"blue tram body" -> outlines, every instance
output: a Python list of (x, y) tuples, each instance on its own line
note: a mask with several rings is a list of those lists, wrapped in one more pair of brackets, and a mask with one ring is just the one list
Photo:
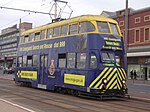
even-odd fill
[[(19, 83), (30, 83), (34, 87), (41, 88), (49, 90), (54, 90), (58, 88), (63, 88), (67, 89), (76, 90), (80, 92), (98, 95), (123, 95), (127, 94), (126, 77), (127, 79), (126, 73), (124, 69), (126, 63), (125, 56), (123, 38), (118, 35), (95, 33), (88, 33), (84, 34), (72, 35), (62, 38), (58, 38), (45, 40), (23, 44), (19, 45), (17, 57), (18, 57), (16, 70), (15, 81)], [(36, 61), (36, 65), (32, 64)]]

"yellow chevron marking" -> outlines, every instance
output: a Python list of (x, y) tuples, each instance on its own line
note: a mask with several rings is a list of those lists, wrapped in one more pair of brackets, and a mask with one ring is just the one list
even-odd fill
[(122, 67), (122, 70), (125, 76), (125, 79), (127, 79), (127, 76), (125, 71)]
[(122, 81), (123, 79), (121, 76), (121, 75), (119, 71), (117, 71), (118, 75), (118, 78), (119, 76)]
[[(103, 78), (107, 78), (105, 77), (111, 72), (113, 68), (110, 68), (108, 71), (108, 73), (107, 71)], [(102, 79), (93, 87), (96, 88), (101, 84), (103, 79)]]
[(118, 83), (117, 82), (117, 86), (119, 90), (121, 89)]
[[(121, 83), (119, 78), (117, 76), (118, 84), (119, 82), (118, 86), (121, 87), (122, 87), (122, 83)], [(119, 86), (119, 84), (120, 84), (120, 85)]]
[[(113, 87), (116, 88), (117, 86), (115, 86), (117, 84), (117, 80), (116, 79), (110, 87), (109, 89), (113, 89)], [(115, 86), (115, 87), (114, 86)]]
[[(112, 82), (114, 81), (116, 78), (117, 77), (117, 74), (114, 75), (114, 77), (111, 79), (111, 81), (108, 83), (108, 85), (107, 85), (108, 88)], [(114, 83), (113, 83), (114, 84)], [(109, 88), (108, 89), (109, 89)]]
[(95, 80), (91, 83), (89, 87), (92, 87), (96, 82), (97, 81), (98, 81), (101, 76), (108, 70), (108, 66), (107, 68), (105, 68)]
[(100, 88), (101, 90), (104, 84), (101, 84)]
[(123, 77), (124, 80), (125, 78), (125, 77), (120, 68), (118, 68), (120, 72)]
[(107, 80), (109, 81), (112, 76), (116, 71), (117, 70), (116, 67), (108, 77)]

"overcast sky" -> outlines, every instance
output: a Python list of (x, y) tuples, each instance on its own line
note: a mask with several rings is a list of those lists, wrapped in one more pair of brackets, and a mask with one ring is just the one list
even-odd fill
[[(71, 17), (80, 16), (78, 15), (93, 14), (97, 15), (101, 14), (102, 11), (112, 11), (112, 12), (123, 9), (125, 8), (125, 4), (126, 0), (64, 0), (68, 2), (68, 6), (70, 6), (73, 11), (73, 12)], [(24, 22), (29, 22), (33, 23), (33, 27), (35, 27), (49, 23), (51, 20), (49, 15), (39, 14), (30, 13), (26, 12), (17, 11), (4, 9), (0, 9), (0, 30), (2, 30), (3, 29), (19, 23), (19, 19), (21, 18), (23, 23)], [(44, 12), (49, 12), (51, 8), (53, 3), (52, 0), (0, 0), (0, 7), (8, 7), (22, 9), (37, 11)], [(133, 7), (132, 8), (137, 10), (138, 9), (149, 7), (150, 7), (150, 0), (128, 0), (129, 2), (129, 7)], [(61, 16), (66, 18), (70, 15), (65, 13)], [(65, 12), (71, 12), (67, 6), (65, 10)], [(63, 7), (65, 5), (58, 3), (59, 7)], [(53, 10), (50, 12), (54, 14)]]

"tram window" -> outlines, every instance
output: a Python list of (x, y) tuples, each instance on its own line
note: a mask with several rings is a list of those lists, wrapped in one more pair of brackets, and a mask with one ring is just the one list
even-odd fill
[(58, 57), (58, 67), (60, 67), (65, 68), (66, 66), (66, 54), (59, 54)]
[(54, 34), (53, 35), (54, 37), (59, 36), (60, 36), (60, 27), (55, 27), (54, 30)]
[(70, 34), (77, 34), (78, 32), (78, 24), (74, 24), (70, 25)]
[(27, 56), (23, 56), (23, 67), (25, 67), (26, 66)]
[(23, 36), (19, 38), (19, 40), (20, 38), (19, 43), (23, 43), (24, 41), (24, 37)]
[(61, 36), (69, 35), (68, 34), (68, 25), (63, 25), (65, 26), (62, 26), (61, 32)]
[(27, 56), (27, 66), (32, 66), (32, 56)]
[(47, 34), (47, 38), (52, 38), (53, 30), (52, 29), (48, 29)]
[(33, 55), (33, 66), (38, 66), (38, 55)]
[(45, 63), (44, 61), (45, 67), (47, 67), (48, 57), (46, 54), (44, 59)]
[(35, 33), (35, 40), (40, 40), (40, 32), (36, 32), (38, 33)]
[(119, 34), (116, 24), (114, 24), (110, 23), (110, 27), (111, 27), (112, 34), (117, 35)]
[(24, 37), (24, 41), (25, 43), (29, 41), (29, 39), (28, 35)]
[(40, 39), (44, 39), (45, 37), (45, 30), (42, 30), (41, 32)]
[(114, 55), (111, 53), (107, 52), (103, 52), (102, 55), (102, 60), (105, 61), (114, 61)]
[(86, 60), (86, 53), (77, 53), (77, 68), (85, 68)]
[(67, 68), (75, 68), (75, 59), (76, 61), (75, 57), (76, 59), (76, 54), (74, 53), (68, 53), (67, 58)]
[(22, 67), (22, 56), (20, 57), (18, 57), (18, 67)]
[(95, 54), (92, 53), (90, 57), (90, 68), (97, 68), (97, 59), (95, 55)]
[(110, 31), (108, 27), (108, 23), (106, 22), (97, 22), (99, 32), (108, 33), (110, 33)]
[(88, 22), (81, 22), (79, 26), (80, 26), (79, 29), (80, 34), (81, 33), (86, 32), (91, 32), (95, 30), (94, 25), (92, 23)]
[(30, 33), (29, 37), (29, 41), (34, 41), (34, 33)]

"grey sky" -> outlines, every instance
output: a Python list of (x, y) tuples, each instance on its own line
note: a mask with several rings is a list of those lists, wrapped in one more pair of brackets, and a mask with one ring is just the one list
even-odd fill
[[(69, 6), (71, 6), (71, 8), (73, 11), (73, 13), (71, 17), (88, 14), (92, 14), (99, 15), (103, 10), (108, 11), (115, 11), (120, 10), (125, 8), (125, 0), (64, 0), (67, 1)], [(26, 12), (15, 11), (3, 9), (0, 9), (0, 21), (1, 19), (0, 26), (0, 30), (8, 27), (15, 24), (19, 23), (19, 18), (22, 18), (22, 21), (25, 22), (31, 22), (33, 23), (33, 27), (39, 26), (51, 22), (49, 15), (37, 14), (30, 13), (32, 14), (30, 14)], [(36, 11), (49, 12), (53, 2), (51, 1), (53, 0), (0, 0), (0, 6), (6, 7), (10, 7), (23, 9), (32, 10)], [(150, 7), (150, 0), (128, 0), (129, 2), (129, 7), (131, 7), (134, 9), (142, 9), (140, 8)], [(70, 10), (69, 11), (67, 7), (66, 11), (69, 12)], [(62, 6), (61, 4), (58, 5)]]

